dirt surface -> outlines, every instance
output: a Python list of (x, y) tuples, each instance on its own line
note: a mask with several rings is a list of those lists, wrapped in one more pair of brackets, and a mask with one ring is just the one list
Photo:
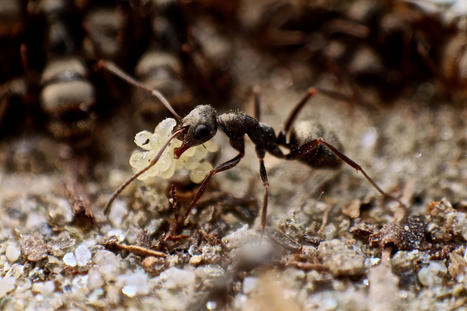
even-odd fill
[[(95, 153), (100, 155), (81, 155), (44, 134), (25, 133), (4, 139), (0, 145), (0, 306), (5, 310), (279, 310), (467, 310), (467, 105), (434, 98), (429, 82), (406, 92), (398, 99), (369, 106), (356, 102), (336, 100), (318, 93), (299, 115), (301, 120), (312, 118), (335, 132), (344, 146), (345, 154), (362, 166), (380, 187), (407, 205), (406, 211), (396, 202), (382, 197), (360, 173), (345, 165), (336, 170), (313, 169), (299, 162), (281, 160), (268, 155), (265, 160), (270, 186), (269, 204), (266, 233), (261, 241), (259, 211), (264, 194), (253, 144), (247, 139), (246, 157), (232, 170), (216, 175), (206, 194), (178, 232), (180, 239), (164, 240), (174, 216), (169, 199), (169, 181), (157, 179), (148, 184), (136, 181), (115, 201), (108, 216), (101, 211), (109, 195), (132, 173), (128, 163), (136, 130), (125, 115), (117, 115), (103, 123), (96, 134)], [(231, 104), (244, 103), (242, 110), (253, 113), (251, 86), (261, 86), (262, 121), (280, 131), (289, 112), (308, 89), (301, 79), (300, 61), (282, 65), (269, 55), (262, 54), (240, 39), (235, 39), (233, 75), (238, 81)], [(219, 163), (236, 155), (222, 132), (215, 137), (220, 150), (212, 162)], [(194, 192), (190, 185), (176, 191), (180, 209), (187, 205)], [(324, 75), (313, 85), (327, 87), (332, 79)], [(180, 172), (173, 180), (183, 183), (188, 179)], [(80, 173), (83, 166), (91, 167), (89, 175)]]

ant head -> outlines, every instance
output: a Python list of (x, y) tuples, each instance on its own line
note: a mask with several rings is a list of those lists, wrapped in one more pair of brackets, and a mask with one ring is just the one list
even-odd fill
[(193, 146), (202, 144), (212, 138), (216, 134), (217, 128), (216, 112), (215, 109), (208, 105), (199, 105), (186, 116), (182, 120), (178, 128), (183, 128), (185, 129), (178, 138), (182, 141), (182, 146), (175, 149), (175, 157), (179, 158), (185, 150)]

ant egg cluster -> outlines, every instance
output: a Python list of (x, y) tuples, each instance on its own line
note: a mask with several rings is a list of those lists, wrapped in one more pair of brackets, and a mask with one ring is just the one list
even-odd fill
[[(193, 147), (185, 151), (178, 160), (174, 156), (174, 149), (181, 146), (182, 142), (174, 138), (163, 153), (158, 162), (147, 171), (138, 177), (139, 180), (145, 181), (152, 177), (160, 177), (166, 179), (171, 178), (177, 169), (184, 169), (189, 171), (189, 176), (192, 181), (199, 184), (207, 175), (213, 167), (209, 162), (205, 160), (208, 153), (217, 151), (217, 145), (211, 140), (201, 145)], [(172, 134), (172, 132), (176, 124), (175, 120), (171, 118), (167, 118), (159, 123), (156, 127), (154, 133), (147, 131), (142, 131), (136, 134), (134, 140), (137, 146), (143, 149), (134, 151), (131, 156), (129, 162), (135, 172), (139, 171), (149, 165), (149, 164)]]

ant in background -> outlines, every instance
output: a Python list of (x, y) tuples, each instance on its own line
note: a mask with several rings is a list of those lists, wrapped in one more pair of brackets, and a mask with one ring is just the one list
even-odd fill
[[(407, 206), (398, 199), (383, 191), (365, 171), (355, 162), (337, 149), (343, 150), (340, 142), (332, 131), (326, 131), (321, 125), (310, 120), (306, 120), (294, 123), (299, 113), (311, 97), (318, 91), (311, 87), (291, 112), (285, 123), (284, 129), (277, 136), (273, 128), (260, 122), (260, 105), (259, 90), (255, 89), (255, 118), (241, 112), (230, 112), (218, 114), (214, 108), (208, 105), (199, 105), (183, 118), (176, 113), (170, 104), (158, 90), (148, 88), (125, 73), (111, 62), (102, 60), (96, 65), (100, 69), (105, 69), (131, 84), (147, 92), (161, 101), (164, 105), (177, 119), (178, 123), (173, 133), (148, 166), (136, 173), (124, 183), (114, 192), (104, 208), (104, 212), (107, 213), (113, 201), (132, 181), (155, 165), (171, 141), (176, 138), (182, 141), (182, 145), (174, 150), (174, 158), (179, 158), (187, 149), (204, 143), (213, 137), (219, 128), (228, 136), (231, 145), (238, 153), (235, 157), (213, 168), (203, 181), (185, 213), (185, 219), (191, 210), (197, 203), (206, 190), (210, 180), (215, 174), (232, 168), (238, 164), (244, 155), (244, 136), (248, 135), (251, 141), (255, 144), (257, 156), (259, 160), (259, 169), (264, 188), (263, 204), (261, 214), (261, 228), (263, 233), (266, 223), (269, 184), (266, 169), (264, 163), (264, 157), (267, 152), (276, 157), (287, 160), (298, 160), (314, 168), (327, 168), (336, 169), (344, 162), (363, 174), (366, 179), (384, 196), (396, 201), (407, 210)], [(287, 148), (290, 153), (284, 154), (279, 146)]]

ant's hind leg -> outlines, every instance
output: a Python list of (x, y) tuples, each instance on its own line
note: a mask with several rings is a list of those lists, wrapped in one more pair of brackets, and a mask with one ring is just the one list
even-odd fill
[(310, 98), (318, 92), (322, 94), (335, 99), (340, 100), (348, 101), (350, 99), (345, 95), (341, 94), (337, 92), (324, 89), (311, 87), (295, 106), (293, 110), (290, 113), (287, 119), (286, 119), (283, 131), (279, 134), (282, 138), (284, 140), (290, 130), (298, 115), (301, 111)]
[(322, 144), (326, 146), (338, 157), (347, 164), (357, 170), (361, 172), (368, 181), (380, 194), (397, 202), (407, 211), (407, 206), (397, 198), (387, 193), (380, 188), (376, 183), (362, 168), (362, 167), (344, 154), (337, 150), (337, 148), (320, 138), (314, 140), (310, 141), (303, 145), (295, 151), (288, 154), (286, 158), (290, 160), (295, 159), (299, 159), (307, 153), (311, 151)]
[(260, 99), (261, 92), (261, 88), (257, 85), (256, 84), (253, 88), (254, 104), (254, 116), (256, 119), (256, 120), (260, 121), (261, 117), (261, 97)]
[(285, 123), (284, 128), (284, 134), (287, 135), (296, 118), (305, 105), (311, 97), (315, 95), (317, 93), (317, 89), (315, 88), (309, 88), (307, 92), (300, 100), (295, 106), (293, 110), (290, 113)]
[(287, 141), (287, 135), (299, 113), (311, 97), (316, 94), (317, 90), (316, 88), (309, 88), (307, 92), (300, 100), (295, 106), (294, 108), (290, 113), (287, 119), (286, 118), (285, 124), (283, 130), (278, 133), (277, 142), (280, 145), (288, 147), (287, 146), (288, 142)]

